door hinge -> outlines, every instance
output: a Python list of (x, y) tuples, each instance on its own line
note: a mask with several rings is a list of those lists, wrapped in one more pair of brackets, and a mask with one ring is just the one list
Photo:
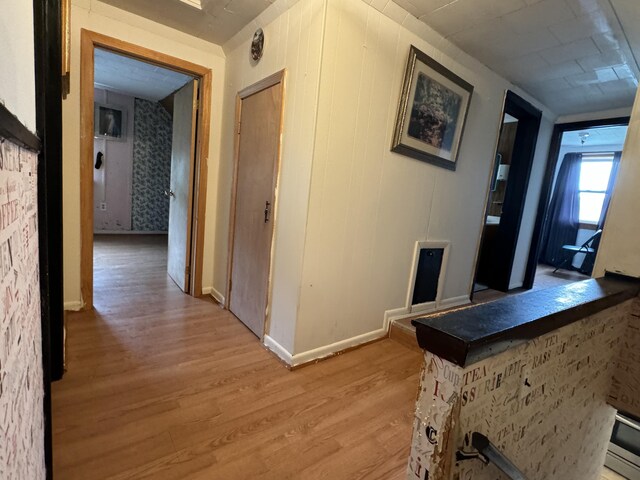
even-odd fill
[(239, 136), (241, 129), (241, 122), (237, 122), (237, 127), (236, 134), (238, 134)]
[(185, 274), (188, 276), (190, 276), (190, 267), (188, 264), (185, 268)]

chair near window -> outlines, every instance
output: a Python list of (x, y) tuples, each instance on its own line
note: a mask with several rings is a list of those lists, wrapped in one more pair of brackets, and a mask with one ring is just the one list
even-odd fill
[(602, 233), (602, 229), (599, 229), (587, 240), (580, 246), (576, 245), (563, 245), (562, 249), (565, 254), (565, 257), (561, 263), (557, 265), (553, 272), (554, 273), (559, 269), (564, 267), (565, 264), (572, 261), (576, 254), (581, 253), (585, 253), (585, 259), (590, 256), (595, 256), (596, 251), (593, 247), (593, 243), (599, 238)]

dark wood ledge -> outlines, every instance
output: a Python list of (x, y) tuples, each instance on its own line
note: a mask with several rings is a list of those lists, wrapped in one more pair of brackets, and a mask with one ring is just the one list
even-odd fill
[(463, 367), (495, 355), (518, 345), (635, 297), (640, 293), (640, 279), (607, 273), (603, 278), (591, 279), (567, 285), (510, 296), (488, 303), (434, 317), (412, 320), (420, 347)]
[(15, 144), (33, 151), (39, 152), (41, 147), (40, 139), (23, 125), (18, 118), (13, 115), (4, 105), (0, 103), (0, 137), (10, 141)]

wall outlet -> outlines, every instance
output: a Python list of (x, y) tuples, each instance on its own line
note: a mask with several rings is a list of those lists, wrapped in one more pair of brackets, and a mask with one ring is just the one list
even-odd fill
[(106, 211), (107, 209), (107, 204), (103, 202), (104, 203), (100, 203), (100, 207), (99, 207), (101, 211)]

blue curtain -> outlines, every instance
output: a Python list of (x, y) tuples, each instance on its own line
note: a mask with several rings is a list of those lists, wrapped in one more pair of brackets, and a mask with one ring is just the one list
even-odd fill
[(566, 255), (561, 248), (566, 244), (575, 245), (579, 226), (579, 192), (580, 166), (582, 157), (581, 153), (567, 153), (563, 158), (555, 184), (555, 188), (549, 208), (544, 235), (543, 234), (540, 262), (550, 265), (556, 266), (562, 262)]

